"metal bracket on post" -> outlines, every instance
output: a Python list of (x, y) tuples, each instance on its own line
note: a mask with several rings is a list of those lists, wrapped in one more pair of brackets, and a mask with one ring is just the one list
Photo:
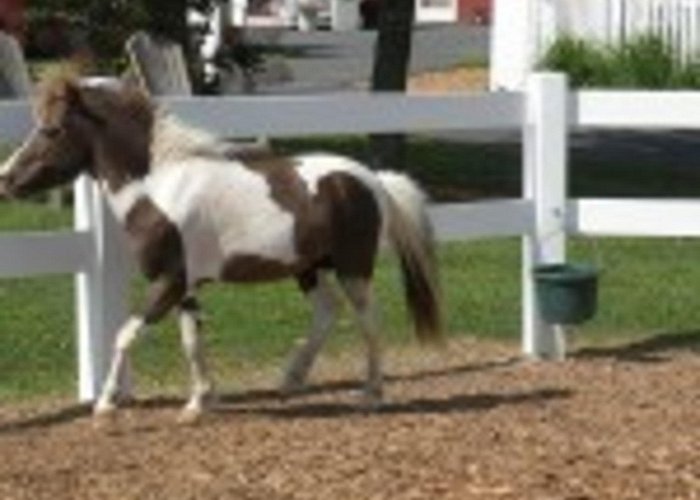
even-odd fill
[(522, 334), (522, 346), (525, 356), (537, 359), (562, 359), (565, 355), (566, 347), (561, 328), (545, 323), (542, 319), (538, 308), (533, 270), (537, 265), (563, 263), (566, 257), (566, 238), (565, 233), (567, 182), (567, 149), (568, 127), (567, 113), (568, 83), (565, 75), (552, 73), (537, 73), (530, 76), (527, 84), (523, 144), (524, 167), (523, 178), (523, 196), (532, 202), (534, 210), (534, 225), (532, 233), (523, 237)]
[[(84, 270), (75, 277), (78, 357), (79, 399), (83, 401), (92, 401), (97, 397), (108, 370), (115, 335), (127, 316), (127, 298), (130, 269), (119, 226), (107, 206), (97, 186), (91, 179), (83, 176), (75, 183), (74, 222), (75, 230), (88, 233), (91, 250), (91, 258)], [(127, 383), (128, 373), (124, 375), (121, 392), (128, 391)]]

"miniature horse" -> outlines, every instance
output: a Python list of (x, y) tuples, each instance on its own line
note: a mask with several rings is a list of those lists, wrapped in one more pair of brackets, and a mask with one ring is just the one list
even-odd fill
[(440, 303), (435, 274), (432, 232), (426, 215), (424, 194), (405, 176), (390, 172), (375, 173), (347, 158), (320, 153), (286, 158), (238, 155), (232, 146), (200, 130), (185, 125), (155, 105), (139, 90), (125, 86), (90, 85), (66, 75), (48, 79), (40, 85), (35, 107), (37, 127), (7, 161), (0, 176), (0, 192), (9, 197), (19, 197), (69, 182), (85, 171), (99, 183), (115, 215), (125, 229), (130, 247), (150, 285), (143, 309), (127, 320), (117, 334), (110, 369), (95, 408), (95, 415), (109, 414), (115, 407), (119, 379), (127, 350), (145, 326), (155, 323), (173, 308), (178, 308), (183, 346), (191, 370), (192, 390), (181, 417), (188, 420), (198, 417), (210, 388), (198, 333), (197, 286), (206, 281), (254, 282), (294, 277), (312, 304), (313, 317), (309, 335), (292, 358), (282, 389), (290, 391), (300, 388), (333, 322), (336, 311), (336, 296), (327, 275), (332, 270), (355, 311), (367, 348), (368, 377), (365, 394), (369, 405), (380, 404), (382, 391), (381, 361), (374, 315), (371, 281), (380, 242), (385, 235), (400, 259), (408, 307), (419, 339), (436, 339), (440, 333)]

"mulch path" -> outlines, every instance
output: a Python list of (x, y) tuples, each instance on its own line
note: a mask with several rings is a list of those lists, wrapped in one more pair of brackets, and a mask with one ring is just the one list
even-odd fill
[(652, 340), (638, 345), (583, 350), (561, 363), (530, 363), (517, 360), (517, 346), (466, 339), (451, 342), (444, 351), (421, 351), (416, 348), (393, 349), (388, 355), (387, 404), (377, 414), (360, 411), (354, 384), (361, 356), (354, 353), (323, 361), (315, 378), (314, 392), (283, 402), (276, 396), (269, 373), (241, 393), (223, 397), (212, 414), (196, 426), (184, 427), (174, 423), (180, 401), (163, 397), (144, 399), (121, 411), (113, 423), (95, 429), (87, 409), (64, 403), (0, 408), (0, 498), (5, 499), (378, 499), (625, 499), (700, 499), (700, 360), (696, 343), (676, 348)]
[(408, 87), (409, 92), (448, 93), (452, 92), (483, 91), (487, 90), (488, 86), (488, 68), (474, 67), (460, 67), (446, 70), (433, 72), (428, 72), (412, 76), (409, 80)]

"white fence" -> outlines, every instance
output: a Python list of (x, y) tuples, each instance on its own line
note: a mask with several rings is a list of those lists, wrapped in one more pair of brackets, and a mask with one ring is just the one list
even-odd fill
[(673, 48), (682, 60), (688, 60), (700, 54), (700, 0), (494, 0), (494, 20), (492, 36), (491, 73), (491, 88), (520, 89), (533, 66), (558, 34), (565, 33), (605, 43), (615, 44), (640, 34), (651, 33), (660, 36)]
[(618, 43), (639, 34), (652, 33), (662, 38), (674, 48), (682, 58), (688, 59), (697, 54), (700, 44), (700, 1), (696, 0), (600, 0), (584, 2), (576, 0), (567, 0), (555, 3), (556, 29), (578, 36), (595, 39), (608, 43)]
[[(658, 92), (569, 92), (563, 75), (537, 74), (530, 77), (525, 91), (452, 96), (340, 95), (325, 97), (290, 97), (180, 98), (168, 99), (167, 105), (188, 120), (229, 136), (288, 135), (445, 130), (479, 131), (488, 130), (521, 130), (523, 134), (523, 194), (521, 198), (468, 203), (434, 205), (431, 212), (440, 240), (457, 240), (514, 236), (523, 237), (522, 296), (522, 341), (524, 354), (535, 358), (560, 356), (563, 345), (558, 344), (554, 329), (540, 321), (536, 305), (532, 272), (534, 264), (564, 262), (566, 234), (643, 236), (700, 236), (700, 200), (604, 199), (570, 199), (567, 195), (567, 137), (572, 128), (700, 128), (700, 93)], [(32, 234), (7, 234), (0, 236), (0, 277), (55, 272), (76, 272), (77, 289), (80, 398), (86, 400), (94, 398), (104, 374), (113, 331), (124, 315), (128, 263), (120, 250), (120, 235), (93, 183), (82, 179), (76, 183), (75, 232)], [(29, 109), (24, 103), (0, 103), (0, 128), (6, 140), (19, 137), (29, 128)]]

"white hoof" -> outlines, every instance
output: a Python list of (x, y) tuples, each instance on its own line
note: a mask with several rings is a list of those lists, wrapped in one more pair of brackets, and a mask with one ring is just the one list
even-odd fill
[(199, 407), (188, 407), (183, 408), (177, 418), (177, 423), (181, 425), (194, 425), (201, 421), (204, 411)]
[(111, 401), (99, 400), (93, 408), (93, 416), (99, 418), (103, 417), (112, 416), (115, 412), (117, 408), (115, 404)]

